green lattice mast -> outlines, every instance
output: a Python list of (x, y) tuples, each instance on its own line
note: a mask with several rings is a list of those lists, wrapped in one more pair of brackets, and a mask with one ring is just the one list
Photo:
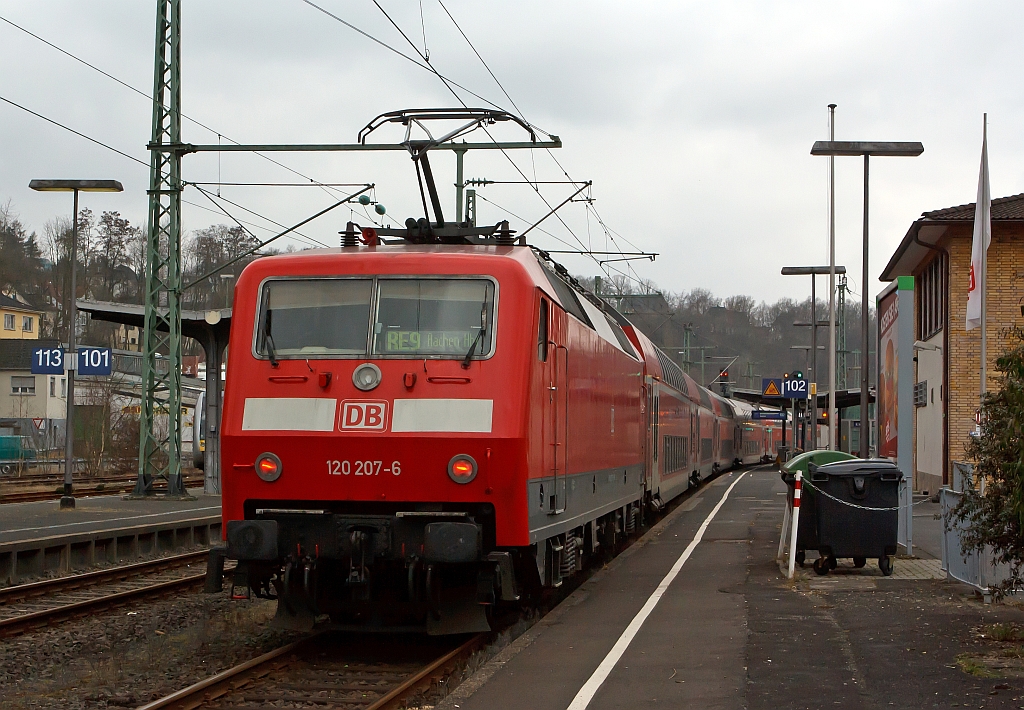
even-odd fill
[[(180, 143), (180, 0), (158, 0), (157, 4), (151, 162), (146, 270), (144, 348), (138, 480), (132, 495), (150, 495), (154, 479), (162, 478), (168, 481), (168, 496), (185, 495), (181, 474), (181, 324), (180, 301), (181, 275), (180, 244), (180, 174), (181, 154), (175, 149)], [(158, 426), (157, 417), (166, 411), (167, 429)]]

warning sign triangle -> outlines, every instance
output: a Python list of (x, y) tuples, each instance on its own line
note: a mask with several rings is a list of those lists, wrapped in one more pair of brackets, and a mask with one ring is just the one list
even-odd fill
[(773, 381), (769, 381), (768, 385), (763, 392), (763, 396), (770, 397), (780, 397), (781, 394), (775, 382)]

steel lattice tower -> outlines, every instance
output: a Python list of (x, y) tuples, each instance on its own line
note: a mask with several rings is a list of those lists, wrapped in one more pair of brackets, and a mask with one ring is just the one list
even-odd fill
[[(180, 496), (186, 495), (181, 476), (181, 323), (180, 300), (181, 290), (180, 151), (180, 0), (157, 0), (152, 133), (146, 271), (142, 409), (140, 420), (140, 449), (138, 479), (132, 495), (151, 495), (154, 479), (165, 478), (168, 484), (167, 495)], [(158, 426), (157, 418), (166, 412), (167, 428)]]

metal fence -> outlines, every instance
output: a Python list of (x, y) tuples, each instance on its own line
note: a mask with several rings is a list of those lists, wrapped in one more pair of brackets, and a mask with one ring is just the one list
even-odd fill
[[(1010, 575), (1009, 565), (995, 563), (992, 549), (964, 551), (961, 542), (961, 533), (964, 527), (963, 523), (954, 523), (950, 517), (950, 511), (960, 502), (963, 492), (944, 487), (940, 491), (940, 501), (943, 524), (942, 541), (942, 567), (950, 577), (974, 587), (983, 594), (986, 602), (991, 601), (991, 587), (1008, 579)], [(967, 465), (955, 464), (954, 468)], [(954, 476), (955, 482), (959, 478)]]

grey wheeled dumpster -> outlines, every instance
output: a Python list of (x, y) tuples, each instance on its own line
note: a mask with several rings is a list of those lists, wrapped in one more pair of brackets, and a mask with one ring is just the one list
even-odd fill
[[(798, 529), (796, 548), (796, 561), (803, 567), (806, 550), (819, 550), (816, 514), (816, 491), (805, 484), (802, 488), (801, 510)], [(808, 467), (816, 464), (820, 465), (840, 460), (848, 460), (854, 458), (843, 452), (824, 450), (817, 450), (799, 454), (782, 465), (780, 475), (788, 487), (787, 505), (792, 509), (795, 474), (799, 470), (804, 480), (808, 478)]]
[(809, 468), (810, 487), (815, 488), (815, 514), (817, 526), (819, 559), (813, 564), (816, 573), (825, 574), (836, 565), (836, 558), (853, 558), (855, 566), (862, 567), (868, 558), (877, 558), (882, 572), (887, 576), (893, 573), (893, 558), (897, 548), (899, 489), (903, 474), (889, 459), (852, 459)]

